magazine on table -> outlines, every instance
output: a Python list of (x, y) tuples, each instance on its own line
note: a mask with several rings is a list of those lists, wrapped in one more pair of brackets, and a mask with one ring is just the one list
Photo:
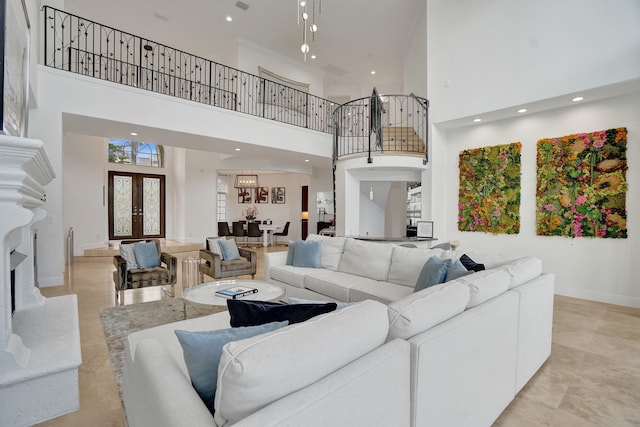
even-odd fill
[(231, 299), (235, 299), (250, 295), (258, 292), (258, 289), (247, 287), (241, 286), (233, 287), (216, 291), (216, 295), (224, 298)]

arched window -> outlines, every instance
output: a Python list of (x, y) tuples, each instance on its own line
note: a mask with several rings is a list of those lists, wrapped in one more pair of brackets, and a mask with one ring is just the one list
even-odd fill
[(113, 138), (109, 140), (108, 159), (109, 163), (124, 164), (128, 164), (142, 166), (156, 167), (160, 168), (164, 166), (164, 150), (163, 146), (150, 143), (130, 141)]

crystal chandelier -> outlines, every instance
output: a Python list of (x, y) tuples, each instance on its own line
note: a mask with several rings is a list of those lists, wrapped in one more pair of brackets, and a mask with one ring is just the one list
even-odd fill
[[(316, 8), (316, 0), (300, 0), (296, 0), (298, 9), (298, 25), (300, 26), (301, 18), (303, 25), (303, 42), (300, 48), (304, 56), (304, 61), (306, 62), (307, 53), (310, 51), (310, 47), (308, 43), (307, 32), (311, 32), (311, 37), (312, 41), (315, 41), (315, 34), (318, 28), (315, 22)], [(311, 22), (309, 23), (310, 14), (307, 11), (307, 1), (311, 1)], [(321, 6), (322, 0), (318, 0), (318, 14), (321, 14)]]

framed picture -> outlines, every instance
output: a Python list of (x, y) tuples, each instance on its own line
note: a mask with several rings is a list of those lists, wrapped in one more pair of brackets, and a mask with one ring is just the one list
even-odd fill
[(433, 221), (417, 221), (417, 232), (416, 237), (419, 238), (433, 238)]
[(285, 187), (273, 187), (272, 190), (272, 201), (270, 201), (274, 204), (284, 204), (285, 202)]
[(238, 203), (241, 204), (248, 204), (252, 203), (252, 194), (250, 190), (251, 189), (243, 188), (238, 188)]
[(255, 191), (255, 203), (258, 204), (262, 203), (262, 204), (270, 202), (269, 201), (269, 187), (257, 187)]
[(0, 48), (4, 59), (2, 67), (0, 87), (2, 91), (1, 118), (1, 133), (16, 136), (27, 136), (28, 103), (29, 65), (30, 31), (30, 24), (24, 0), (0, 0), (0, 31), (4, 30), (2, 41)]

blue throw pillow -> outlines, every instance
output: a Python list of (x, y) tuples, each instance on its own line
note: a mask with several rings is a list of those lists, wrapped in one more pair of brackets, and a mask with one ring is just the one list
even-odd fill
[(231, 239), (227, 240), (218, 240), (222, 253), (222, 258), (226, 261), (238, 260), (241, 259), (235, 240)]
[(300, 241), (295, 245), (295, 249), (293, 259), (293, 266), (300, 267), (321, 268), (321, 241)]
[(446, 278), (447, 272), (451, 264), (451, 259), (445, 258), (431, 257), (424, 265), (418, 278), (415, 287), (414, 292), (417, 292), (428, 287), (442, 283), (444, 283)]
[(267, 323), (287, 320), (291, 324), (303, 322), (315, 316), (336, 310), (337, 304), (333, 302), (316, 304), (296, 304), (292, 305), (275, 302), (243, 300), (238, 299), (234, 300), (228, 299), (227, 304), (230, 316), (230, 325), (233, 327), (258, 325)]
[(294, 241), (289, 241), (286, 265), (293, 265), (294, 253), (295, 253), (296, 245), (302, 240), (298, 240)]
[(160, 265), (159, 255), (157, 249), (156, 242), (136, 242), (134, 245), (134, 251), (136, 260), (139, 268), (147, 268), (156, 267)]
[(212, 413), (213, 411), (215, 394), (217, 385), (218, 367), (224, 345), (229, 342), (247, 338), (274, 330), (286, 326), (289, 322), (275, 322), (257, 326), (208, 331), (193, 331), (178, 330), (174, 331), (183, 349), (184, 359), (193, 385), (198, 394)]
[(447, 282), (473, 273), (473, 271), (467, 270), (460, 260), (455, 260), (457, 261), (453, 262), (447, 271), (445, 282)]

